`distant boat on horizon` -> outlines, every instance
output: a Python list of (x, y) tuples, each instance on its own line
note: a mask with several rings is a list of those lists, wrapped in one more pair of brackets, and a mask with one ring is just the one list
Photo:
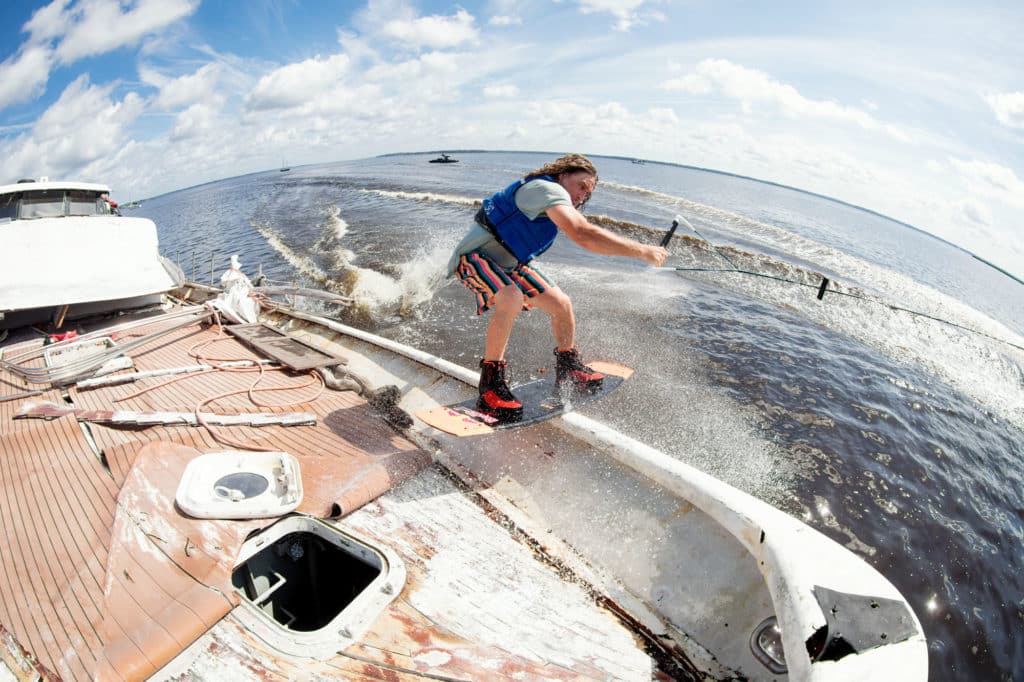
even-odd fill
[(281, 169), (280, 167), (280, 172), (286, 172), (290, 170), (290, 168), (284, 160), (282, 160)]
[(442, 153), (440, 157), (433, 159), (429, 160), (429, 163), (457, 163), (460, 162), (456, 159), (451, 158), (448, 154)]

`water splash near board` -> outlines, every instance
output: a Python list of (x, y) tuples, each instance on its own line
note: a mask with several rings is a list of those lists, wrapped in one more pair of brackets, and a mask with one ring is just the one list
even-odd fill
[(424, 410), (415, 414), (416, 418), (437, 429), (459, 437), (483, 435), (499, 430), (530, 426), (561, 415), (604, 397), (632, 376), (634, 370), (625, 366), (608, 362), (589, 362), (588, 366), (604, 375), (604, 380), (600, 388), (592, 391), (575, 391), (570, 388), (558, 388), (553, 375), (511, 388), (523, 405), (523, 415), (514, 421), (503, 421), (494, 415), (478, 410), (476, 397), (459, 403)]

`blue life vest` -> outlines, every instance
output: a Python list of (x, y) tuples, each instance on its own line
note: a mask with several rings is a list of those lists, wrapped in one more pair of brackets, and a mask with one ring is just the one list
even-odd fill
[(531, 221), (515, 204), (515, 192), (527, 182), (538, 179), (556, 182), (551, 176), (543, 175), (515, 181), (507, 187), (482, 201), (482, 208), (478, 216), (478, 221), (495, 236), (498, 241), (524, 265), (548, 249), (553, 243), (558, 233), (558, 229), (554, 222), (544, 214)]

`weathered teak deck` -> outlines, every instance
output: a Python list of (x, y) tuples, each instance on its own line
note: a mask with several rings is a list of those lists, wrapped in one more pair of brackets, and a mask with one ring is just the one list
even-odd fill
[[(184, 453), (235, 449), (217, 442), (206, 429), (183, 426), (118, 427), (87, 425), (102, 460), (73, 416), (53, 420), (12, 419), (24, 401), (0, 402), (0, 469), (4, 487), (0, 502), (0, 542), (4, 548), (0, 581), (0, 621), (46, 668), (72, 680), (99, 676), (135, 678), (151, 673), (223, 616), (236, 600), (229, 590), (234, 555), (212, 557), (209, 566), (184, 570), (174, 566), (176, 549), (159, 548), (172, 562), (144, 562), (121, 546), (133, 543), (147, 514), (157, 513), (182, 525), (217, 524), (188, 519), (174, 510), (173, 497), (186, 458), (162, 472), (156, 457), (133, 469), (139, 450), (148, 443), (177, 444)], [(298, 401), (288, 408), (255, 406), (245, 393), (229, 396), (203, 408), (216, 413), (306, 411), (317, 414), (317, 427), (220, 427), (218, 432), (234, 440), (289, 452), (300, 460), (307, 494), (299, 511), (326, 518), (349, 512), (430, 463), (430, 457), (399, 436), (354, 393), (326, 391), (313, 401), (302, 402), (316, 391), (307, 377), (273, 371), (265, 372), (259, 388), (308, 385), (295, 391), (259, 394), (264, 402)], [(89, 390), (68, 389), (67, 399), (55, 388), (31, 399), (90, 409), (188, 412), (208, 397), (245, 389), (257, 378), (254, 372), (222, 371), (187, 375), (163, 387), (121, 402), (115, 400), (163, 382), (166, 378)], [(136, 371), (195, 364), (188, 351), (211, 340), (205, 351), (208, 358), (252, 359), (256, 356), (232, 338), (195, 324), (131, 352)], [(124, 485), (133, 472), (165, 487), (170, 508), (153, 510), (154, 495), (144, 493), (126, 503)], [(235, 553), (247, 532), (267, 522), (222, 524), (234, 530), (232, 543), (220, 543)], [(205, 571), (204, 582), (224, 589), (192, 591), (198, 570)], [(17, 392), (20, 380), (6, 373), (3, 394)], [(131, 336), (152, 332), (161, 322), (131, 330)]]
[[(316, 398), (306, 375), (266, 371), (259, 388), (304, 386), (291, 391), (256, 394), (261, 402), (301, 401), (286, 407), (258, 406), (245, 394), (257, 373), (219, 371), (188, 375), (164, 386), (165, 378), (89, 390), (51, 388), (32, 398), (83, 409), (188, 412), (212, 396), (241, 391), (202, 408), (217, 413), (308, 411), (317, 414), (317, 426), (217, 427), (217, 432), (233, 440), (291, 453), (300, 460), (305, 496), (298, 511), (317, 517), (338, 517), (358, 509), (418, 473), (408, 485), (345, 520), (367, 535), (396, 549), (409, 567), (406, 591), (388, 607), (362, 640), (330, 661), (310, 662), (279, 656), (225, 615), (239, 603), (230, 581), (239, 548), (248, 534), (274, 520), (222, 521), (193, 519), (176, 510), (174, 495), (185, 464), (200, 453), (234, 448), (218, 443), (205, 428), (183, 426), (85, 426), (70, 415), (51, 421), (12, 418), (25, 401), (0, 402), (0, 626), (49, 673), (68, 679), (145, 679), (203, 635), (209, 644), (197, 655), (195, 677), (217, 678), (225, 656), (257, 677), (291, 677), (297, 670), (341, 677), (411, 679), (425, 673), (447, 679), (482, 679), (505, 676), (554, 679), (645, 678), (652, 663), (617, 618), (596, 608), (584, 590), (567, 584), (504, 532), (442, 475), (423, 471), (432, 459), (393, 429), (355, 393), (326, 390)], [(203, 353), (211, 360), (252, 359), (254, 355), (234, 339), (196, 323), (131, 352), (136, 371), (187, 365), (198, 361), (188, 353), (208, 342)], [(31, 388), (9, 373), (0, 372), (0, 396)], [(161, 322), (130, 331), (143, 335)], [(523, 589), (543, 590), (524, 599)], [(130, 398), (144, 387), (160, 387)]]

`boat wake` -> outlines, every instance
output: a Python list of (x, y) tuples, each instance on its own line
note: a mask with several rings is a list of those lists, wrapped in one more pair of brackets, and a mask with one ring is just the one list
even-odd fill
[(341, 216), (339, 207), (335, 205), (330, 205), (327, 210), (327, 215), (320, 236), (311, 249), (313, 253), (326, 255), (333, 270), (341, 270), (350, 265), (355, 259), (355, 254), (343, 245), (344, 238), (348, 235), (349, 225)]
[(350, 225), (342, 218), (338, 205), (329, 205), (319, 235), (306, 254), (289, 245), (281, 234), (268, 225), (258, 223), (254, 226), (272, 248), (284, 258), (308, 283), (354, 299), (354, 314), (371, 321), (380, 322), (396, 316), (403, 317), (415, 315), (418, 308), (429, 301), (444, 282), (444, 268), (451, 251), (450, 245), (435, 245), (432, 250), (419, 249), (409, 260), (395, 264), (363, 265), (356, 262), (361, 259), (346, 245), (346, 237), (350, 237)]
[(319, 285), (337, 293), (343, 293), (338, 290), (333, 279), (311, 259), (297, 252), (285, 243), (281, 234), (269, 226), (257, 222), (252, 225), (266, 240), (268, 244), (290, 264), (299, 274), (307, 279), (307, 283)]
[(419, 250), (412, 258), (395, 266), (396, 272), (394, 276), (373, 269), (354, 266), (345, 269), (343, 274), (346, 294), (355, 300), (356, 313), (374, 322), (381, 322), (396, 317), (404, 318), (415, 316), (424, 304), (430, 301), (437, 290), (444, 282), (444, 266), (450, 254), (450, 247), (436, 247), (431, 251)]
[(377, 189), (360, 189), (359, 191), (365, 193), (388, 198), (427, 202), (438, 202), (457, 205), (470, 206), (479, 206), (481, 202), (480, 198), (475, 198), (453, 195), (442, 194), (429, 192), (412, 192)]

